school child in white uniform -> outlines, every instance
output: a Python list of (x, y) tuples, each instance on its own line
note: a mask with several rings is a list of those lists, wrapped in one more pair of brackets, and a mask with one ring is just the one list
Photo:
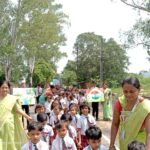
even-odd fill
[(68, 96), (67, 99), (66, 106), (67, 104), (67, 110), (69, 110), (70, 103), (71, 104), (78, 104), (78, 100), (74, 98), (72, 94)]
[(78, 133), (79, 139), (79, 143), (81, 143), (82, 148), (86, 147), (88, 145), (88, 141), (86, 135), (85, 136), (85, 131), (91, 126), (95, 126), (96, 124), (96, 122), (93, 116), (91, 115), (90, 114), (90, 108), (88, 104), (86, 103), (84, 103), (80, 106), (80, 110), (81, 116), (77, 123)]
[(49, 148), (46, 142), (42, 141), (41, 138), (42, 134), (42, 130), (43, 128), (41, 124), (37, 122), (33, 122), (29, 124), (27, 128), (28, 128), (28, 135), (30, 139), (27, 143), (22, 146), (21, 150), (49, 150)]
[(62, 114), (61, 111), (61, 106), (59, 105), (55, 105), (57, 106), (54, 106), (53, 110), (53, 114), (50, 118), (50, 122), (49, 122), (52, 127), (54, 128), (56, 123), (59, 122), (60, 119)]
[(108, 150), (108, 148), (101, 144), (102, 133), (99, 127), (93, 126), (91, 127), (89, 127), (86, 131), (85, 133), (88, 140), (89, 145), (82, 150)]
[(51, 126), (47, 124), (47, 119), (48, 117), (46, 113), (39, 113), (37, 116), (37, 121), (43, 125), (42, 136), (42, 138), (41, 139), (45, 142), (50, 146), (51, 146), (53, 135), (54, 137), (54, 133), (53, 130)]
[(72, 118), (71, 124), (76, 130), (77, 128), (77, 123), (80, 117), (80, 116), (81, 115), (77, 114), (78, 110), (78, 105), (74, 104), (71, 104), (69, 107), (69, 113), (71, 114)]
[(37, 104), (35, 107), (35, 114), (32, 116), (33, 120), (33, 121), (37, 122), (37, 117), (38, 113), (45, 113), (45, 106), (41, 104)]
[(62, 115), (61, 110), (62, 109), (60, 105), (55, 105), (53, 108), (53, 115), (50, 116), (50, 122), (49, 122), (53, 129), (54, 133), (53, 139), (55, 139), (56, 135), (55, 125), (60, 121), (61, 115)]
[(64, 113), (62, 107), (61, 103), (57, 100), (54, 100), (52, 103), (51, 108), (51, 112), (49, 118), (51, 118), (51, 116), (55, 115), (53, 110), (55, 106), (58, 106), (56, 105), (60, 106), (61, 112), (60, 110), (60, 114), (63, 114)]
[(54, 101), (52, 92), (49, 90), (48, 91), (47, 90), (45, 94), (46, 96), (46, 102), (44, 104), (46, 111), (44, 112), (46, 112), (48, 116), (50, 116), (51, 110), (51, 106), (53, 101)]
[(60, 119), (61, 120), (66, 121), (68, 124), (68, 133), (71, 138), (75, 141), (77, 138), (77, 133), (74, 127), (70, 124), (72, 120), (72, 118), (71, 114), (67, 113), (66, 113), (62, 115)]
[(77, 150), (76, 146), (72, 138), (70, 138), (70, 136), (68, 134), (68, 123), (64, 121), (61, 121), (57, 123), (55, 128), (56, 128), (57, 135), (55, 140), (54, 140), (52, 144), (52, 149), (50, 150), (65, 150), (63, 149), (68, 150)]

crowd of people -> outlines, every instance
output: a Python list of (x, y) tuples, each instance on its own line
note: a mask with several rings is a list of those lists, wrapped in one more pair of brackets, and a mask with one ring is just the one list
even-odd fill
[[(10, 84), (6, 81), (0, 81), (0, 150), (109, 150), (116, 150), (115, 142), (118, 131), (119, 133), (119, 138), (120, 150), (138, 150), (136, 147), (142, 148), (142, 150), (146, 149), (150, 150), (150, 102), (139, 95), (140, 91), (140, 84), (138, 78), (125, 78), (122, 83), (123, 96), (119, 97), (116, 101), (113, 110), (112, 103), (112, 92), (107, 82), (103, 83), (101, 88), (104, 94), (104, 102), (102, 103), (103, 109), (103, 120), (108, 121), (112, 120), (111, 135), (109, 148), (105, 146), (101, 143), (102, 133), (100, 125), (98, 127), (97, 122), (99, 119), (99, 103), (90, 105), (86, 100), (85, 91), (74, 88), (70, 88), (66, 89), (53, 86), (46, 85), (43, 91), (38, 84), (36, 97), (37, 103), (35, 106), (35, 113), (31, 116), (22, 111), (20, 103), (16, 97), (9, 94)], [(21, 116), (25, 117), (28, 121), (26, 133), (23, 127)], [(112, 111), (114, 112), (112, 117)], [(96, 108), (96, 111), (93, 109)]]

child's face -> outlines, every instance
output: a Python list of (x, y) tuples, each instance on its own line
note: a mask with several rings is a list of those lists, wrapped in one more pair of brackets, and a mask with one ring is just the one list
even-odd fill
[(94, 150), (98, 150), (101, 144), (101, 139), (96, 140), (92, 139), (89, 139), (88, 142), (92, 149)]
[(50, 95), (47, 96), (47, 101), (50, 102), (52, 101), (52, 96)]
[(76, 115), (77, 112), (75, 107), (72, 107), (70, 110), (71, 115)]
[(39, 142), (41, 137), (41, 131), (35, 130), (30, 130), (32, 131), (28, 132), (28, 134), (32, 143), (35, 144)]
[(55, 115), (59, 115), (60, 111), (59, 107), (57, 105), (56, 108), (55, 106), (53, 110)]
[(38, 113), (44, 113), (45, 112), (45, 108), (43, 107), (39, 108), (37, 108), (36, 111)]
[(44, 127), (47, 123), (47, 121), (44, 121), (40, 123), (43, 125)]
[(89, 111), (88, 107), (86, 105), (85, 107), (81, 109), (82, 114), (87, 115), (88, 115)]
[(64, 135), (66, 135), (68, 130), (65, 124), (64, 126), (63, 124), (62, 128), (58, 129), (57, 128), (57, 133), (61, 139), (62, 138), (66, 136)]

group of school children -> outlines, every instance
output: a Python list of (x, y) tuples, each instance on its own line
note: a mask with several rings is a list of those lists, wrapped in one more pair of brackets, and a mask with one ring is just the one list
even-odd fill
[(21, 150), (106, 150), (107, 148), (101, 144), (101, 141), (102, 133), (99, 127), (96, 126), (96, 122), (94, 117), (90, 114), (90, 108), (87, 102), (85, 102), (85, 97), (82, 97), (82, 101), (80, 98), (80, 100), (72, 93), (71, 92), (66, 94), (65, 92), (57, 95), (53, 95), (53, 93), (49, 90), (45, 91), (46, 100), (44, 104), (37, 104), (35, 107), (35, 113), (33, 117), (33, 122), (29, 123), (28, 128), (27, 126), (28, 131), (28, 135), (31, 139), (24, 145), (23, 145)]

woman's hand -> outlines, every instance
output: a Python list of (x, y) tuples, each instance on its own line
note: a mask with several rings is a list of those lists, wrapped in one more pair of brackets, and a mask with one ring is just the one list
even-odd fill
[(32, 120), (34, 119), (30, 116), (26, 116), (28, 117), (26, 119), (30, 122), (34, 121)]
[(82, 148), (81, 143), (77, 143), (77, 147), (79, 148)]
[(109, 150), (116, 150), (116, 148), (113, 144), (112, 146), (109, 146)]

